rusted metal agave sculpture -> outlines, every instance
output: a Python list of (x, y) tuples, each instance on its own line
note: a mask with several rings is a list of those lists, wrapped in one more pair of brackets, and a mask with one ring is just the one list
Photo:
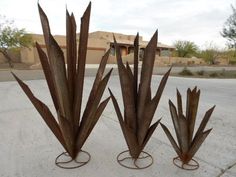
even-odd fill
[[(124, 115), (121, 114), (120, 108), (116, 99), (110, 89), (109, 90), (117, 116), (127, 144), (129, 150), (121, 153), (117, 156), (117, 160), (119, 164), (128, 168), (137, 169), (147, 168), (153, 163), (153, 159), (149, 153), (142, 151), (149, 140), (160, 121), (160, 118), (158, 121), (151, 125), (152, 120), (168, 78), (171, 69), (164, 75), (160, 83), (158, 90), (153, 98), (151, 96), (151, 80), (155, 57), (156, 51), (157, 41), (157, 37), (158, 35), (156, 31), (146, 48), (142, 65), (140, 83), (138, 88), (138, 65), (139, 43), (139, 35), (136, 36), (134, 43), (134, 68), (133, 73), (128, 62), (126, 66), (122, 63), (122, 59), (119, 46), (114, 36), (114, 42), (116, 53), (117, 62), (120, 81), (123, 99), (124, 107)], [(138, 159), (145, 159), (149, 158), (150, 163), (143, 166), (142, 167), (136, 163)], [(126, 164), (122, 162), (130, 158), (133, 162), (132, 166)], [(120, 158), (127, 153), (129, 154), (124, 158)]]
[[(76, 62), (77, 58), (76, 29), (76, 24), (73, 13), (70, 15), (67, 10), (66, 15), (66, 28), (67, 38), (66, 42), (67, 56), (67, 69), (66, 67), (63, 52), (51, 34), (48, 20), (46, 15), (39, 4), (38, 7), (47, 50), (48, 57), (37, 42), (36, 45), (44, 73), (57, 114), (58, 122), (45, 104), (35, 97), (27, 85), (23, 82), (15, 75), (13, 75), (23, 90), (42, 117), (48, 126), (65, 149), (66, 153), (63, 153), (57, 157), (55, 162), (57, 166), (67, 168), (75, 168), (84, 165), (89, 161), (90, 157), (89, 153), (81, 150), (81, 149), (101, 115), (110, 98), (109, 97), (100, 103), (104, 91), (112, 71), (111, 69), (103, 79), (103, 75), (109, 54), (109, 51), (104, 55), (99, 66), (85, 109), (82, 116), (81, 115), (82, 96), (83, 92), (84, 78), (86, 58), (89, 24), (91, 6), (90, 2), (81, 20), (81, 25), (78, 52), (78, 62)], [(88, 157), (86, 161), (82, 162), (77, 160), (80, 152), (86, 153)], [(59, 158), (64, 155), (70, 157), (70, 160), (61, 162)], [(78, 163), (76, 165), (68, 167), (66, 163), (73, 161)]]
[(173, 159), (173, 163), (180, 168), (190, 170), (194, 170), (199, 168), (199, 164), (193, 157), (212, 129), (204, 130), (206, 125), (210, 118), (215, 107), (214, 106), (206, 112), (203, 118), (197, 131), (194, 137), (194, 130), (197, 113), (200, 94), (200, 89), (199, 91), (196, 86), (192, 91), (190, 88), (187, 91), (186, 111), (186, 115), (183, 114), (182, 103), (182, 98), (180, 93), (177, 89), (177, 106), (178, 104), (177, 110), (173, 103), (169, 99), (169, 107), (177, 139), (178, 145), (176, 142), (170, 132), (165, 125), (161, 124), (162, 127), (178, 156)]

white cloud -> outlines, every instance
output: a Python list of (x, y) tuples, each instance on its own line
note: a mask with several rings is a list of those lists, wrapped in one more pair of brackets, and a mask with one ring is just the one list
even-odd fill
[[(121, 0), (117, 1), (103, 0), (92, 0), (92, 11), (90, 25), (90, 31), (102, 30), (107, 31), (111, 31), (131, 34), (135, 34), (139, 31), (141, 36), (142, 34), (147, 41), (150, 38), (157, 28), (159, 29), (159, 41), (165, 43), (170, 44), (176, 40), (190, 40), (196, 43), (200, 46), (204, 45), (207, 41), (211, 41), (219, 46), (224, 47), (225, 41), (220, 35), (223, 23), (231, 13), (230, 4), (234, 4), (234, 0), (177, 0), (145, 0)], [(0, 5), (0, 13), (7, 16), (9, 18), (14, 19), (17, 26), (26, 28), (29, 32), (42, 33), (37, 7), (37, 0), (23, 0), (19, 1), (15, 0), (1, 0)], [(47, 14), (50, 21), (52, 32), (55, 34), (65, 34), (65, 10), (66, 4), (69, 12), (74, 12), (79, 28), (80, 18), (89, 2), (88, 0), (38, 0)]]

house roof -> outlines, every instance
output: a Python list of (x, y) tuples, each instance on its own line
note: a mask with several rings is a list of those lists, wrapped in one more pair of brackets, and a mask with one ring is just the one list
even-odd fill
[[(114, 41), (113, 38), (113, 34), (115, 35), (117, 43), (127, 45), (133, 45), (133, 42), (135, 38), (135, 35), (129, 35), (118, 33), (109, 32), (105, 31), (97, 31), (90, 33), (90, 35), (92, 38), (96, 38), (97, 37), (101, 39), (104, 39), (111, 43), (115, 42)], [(158, 42), (157, 47), (162, 48), (175, 49), (175, 47)], [(146, 47), (148, 43), (148, 41), (143, 41), (142, 35), (141, 37), (140, 35), (139, 41), (140, 47)]]
[[(116, 39), (117, 43), (121, 44), (132, 45), (133, 45), (133, 41), (124, 39)], [(157, 45), (157, 47), (162, 48), (175, 49), (175, 47), (173, 46), (168, 45), (158, 42)], [(139, 42), (140, 46), (140, 47), (144, 47), (145, 49), (146, 45), (147, 47), (148, 41), (141, 41)], [(115, 42), (112, 40), (111, 40), (107, 40), (111, 43)]]
[[(162, 48), (166, 48), (175, 49), (175, 47), (173, 46), (167, 45), (160, 42), (158, 42), (157, 47)], [(148, 41), (141, 41), (140, 44), (141, 47), (146, 47), (148, 43)]]

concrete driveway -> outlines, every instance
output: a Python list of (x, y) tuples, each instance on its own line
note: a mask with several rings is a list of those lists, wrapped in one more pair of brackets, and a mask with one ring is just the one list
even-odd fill
[[(197, 86), (201, 89), (200, 105), (196, 124), (198, 125), (206, 110), (216, 104), (216, 108), (208, 124), (208, 128), (214, 127), (212, 131), (196, 155), (195, 159), (200, 163), (200, 168), (195, 171), (185, 171), (175, 167), (172, 163), (172, 159), (176, 155), (162, 129), (158, 127), (155, 133), (146, 146), (145, 151), (149, 152), (154, 157), (154, 164), (150, 167), (144, 170), (130, 170), (120, 166), (116, 161), (116, 155), (120, 152), (127, 149), (112, 103), (109, 103), (97, 125), (83, 148), (91, 154), (92, 158), (90, 162), (85, 166), (78, 169), (70, 170), (64, 170), (56, 167), (54, 163), (55, 157), (64, 150), (42, 120), (37, 112), (15, 81), (4, 82), (0, 82), (0, 170), (0, 177), (38, 177), (42, 176), (55, 177), (75, 177), (77, 176), (86, 177), (155, 177), (159, 176), (166, 177), (172, 177), (176, 176), (183, 177), (231, 177), (236, 176), (236, 79), (197, 79), (170, 77), (167, 84), (155, 115), (154, 121), (162, 116), (162, 123), (166, 124), (173, 133), (173, 128), (168, 107), (168, 98), (176, 103), (176, 87), (180, 90), (184, 99), (185, 99), (187, 88)], [(55, 113), (45, 80), (26, 81), (37, 97), (44, 101), (51, 109)], [(118, 76), (112, 76), (109, 82), (109, 86), (113, 91), (121, 106), (122, 104), (121, 95)], [(84, 100), (85, 102), (92, 85), (94, 77), (86, 77), (85, 82)], [(159, 83), (161, 76), (153, 76), (153, 95)], [(104, 97), (108, 96), (107, 90)]]

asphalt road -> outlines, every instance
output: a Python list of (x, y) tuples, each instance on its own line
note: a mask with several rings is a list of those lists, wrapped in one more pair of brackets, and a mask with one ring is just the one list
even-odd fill
[[(9, 81), (14, 80), (13, 76), (11, 75), (11, 71), (13, 72), (23, 80), (33, 80), (44, 79), (44, 74), (42, 70), (14, 70), (16, 69), (10, 70), (9, 70), (4, 69), (0, 70), (0, 82), (3, 81)], [(193, 72), (204, 70), (205, 71), (213, 71), (232, 70), (236, 70), (236, 67), (220, 67), (202, 66), (198, 66), (194, 67), (189, 67), (187, 68)], [(88, 76), (95, 76), (98, 66), (99, 65), (88, 65), (88, 66), (86, 69), (85, 75)], [(163, 74), (170, 68), (168, 67), (155, 67), (153, 70), (153, 74)], [(107, 71), (111, 68), (113, 68), (113, 72), (112, 73), (113, 75), (117, 75), (118, 73), (117, 66), (115, 65), (109, 64), (111, 65), (107, 65), (107, 67), (106, 71)], [(176, 74), (182, 71), (184, 67), (173, 67), (171, 72), (172, 74)]]

